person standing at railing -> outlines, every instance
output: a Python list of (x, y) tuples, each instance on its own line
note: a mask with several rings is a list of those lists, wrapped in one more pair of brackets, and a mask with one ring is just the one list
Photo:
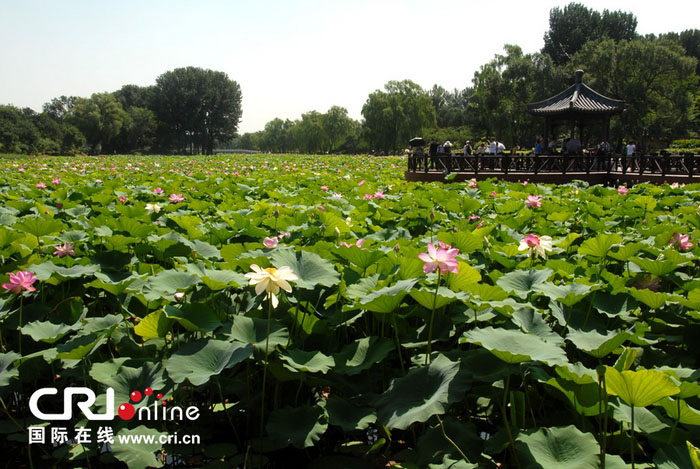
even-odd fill
[(634, 141), (630, 140), (627, 145), (626, 148), (626, 155), (629, 156), (634, 156), (636, 152), (636, 146), (634, 143)]

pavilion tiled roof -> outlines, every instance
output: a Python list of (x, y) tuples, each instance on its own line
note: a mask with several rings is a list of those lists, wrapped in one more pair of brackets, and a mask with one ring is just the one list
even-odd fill
[(583, 71), (579, 70), (576, 75), (576, 83), (565, 90), (552, 97), (545, 100), (533, 103), (527, 105), (528, 112), (537, 115), (552, 115), (567, 114), (572, 112), (576, 113), (595, 114), (614, 114), (623, 112), (627, 106), (623, 101), (610, 98), (603, 95), (597, 92), (583, 83), (582, 80)]

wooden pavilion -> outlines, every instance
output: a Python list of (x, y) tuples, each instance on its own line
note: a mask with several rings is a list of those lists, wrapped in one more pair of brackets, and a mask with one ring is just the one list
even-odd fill
[(628, 106), (623, 101), (610, 98), (597, 92), (582, 82), (584, 70), (577, 70), (575, 83), (563, 91), (547, 99), (527, 105), (527, 111), (533, 115), (545, 117), (543, 149), (546, 148), (555, 126), (566, 125), (570, 130), (570, 137), (575, 138), (575, 129), (578, 129), (578, 138), (584, 148), (592, 142), (585, 142), (584, 127), (597, 124), (602, 126), (601, 131), (603, 140), (609, 143), (610, 120), (613, 115), (623, 113)]

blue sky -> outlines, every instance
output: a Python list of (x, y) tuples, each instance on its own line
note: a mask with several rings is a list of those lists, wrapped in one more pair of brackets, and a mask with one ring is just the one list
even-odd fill
[[(353, 118), (361, 119), (361, 108), (369, 94), (391, 80), (411, 79), (427, 89), (436, 83), (448, 89), (470, 86), (475, 71), (503, 50), (503, 44), (516, 43), (529, 53), (541, 49), (551, 7), (567, 5), (569, 1), (382, 0), (218, 1), (98, 1), (76, 0), (52, 1), (0, 0), (0, 103), (40, 110), (42, 104), (59, 95), (88, 96), (94, 92), (113, 91), (125, 84), (151, 85), (162, 72), (189, 65), (223, 71), (240, 84), (243, 96), (243, 114), (240, 132), (261, 130), (266, 122), (276, 117), (296, 119), (309, 110), (324, 112), (332, 105), (344, 106)], [(660, 2), (581, 0), (585, 5), (600, 11), (604, 9), (630, 11), (638, 17), (638, 32), (645, 34), (700, 28), (700, 2), (671, 0)]]

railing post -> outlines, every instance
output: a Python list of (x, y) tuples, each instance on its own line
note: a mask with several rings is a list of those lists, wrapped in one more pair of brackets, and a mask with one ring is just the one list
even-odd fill
[(644, 169), (644, 156), (642, 155), (638, 155), (637, 157), (639, 168), (639, 174), (640, 176), (643, 175)]
[(624, 154), (623, 153), (621, 157), (622, 165), (622, 173), (624, 176), (627, 172), (627, 156)]
[(477, 175), (479, 171), (479, 155), (480, 154), (476, 153), (474, 155), (474, 174)]
[(536, 152), (534, 155), (534, 174), (536, 175), (538, 174), (539, 166), (539, 156)]

